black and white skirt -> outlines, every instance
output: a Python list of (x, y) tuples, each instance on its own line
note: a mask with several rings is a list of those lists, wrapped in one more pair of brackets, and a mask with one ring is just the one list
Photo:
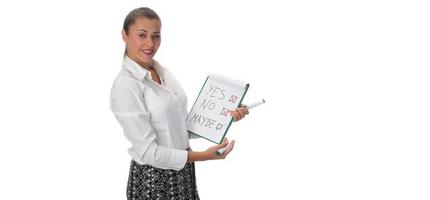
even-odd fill
[(131, 162), (127, 187), (127, 200), (142, 200), (146, 199), (169, 200), (199, 200), (196, 184), (195, 171), (194, 163), (187, 163), (184, 168), (178, 171), (171, 169), (162, 169), (147, 165), (142, 165), (132, 160)]

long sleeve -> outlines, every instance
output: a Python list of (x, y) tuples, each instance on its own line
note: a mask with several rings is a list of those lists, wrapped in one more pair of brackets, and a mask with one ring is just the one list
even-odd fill
[(157, 143), (157, 136), (151, 122), (151, 113), (146, 109), (144, 101), (143, 88), (144, 86), (137, 81), (129, 78), (121, 78), (116, 80), (112, 88), (111, 95), (111, 109), (124, 131), (126, 138), (131, 142), (132, 146), (129, 150), (129, 152), (133, 159), (142, 164), (148, 164), (158, 168), (179, 170), (183, 168), (187, 160), (188, 152), (184, 150), (175, 149), (162, 146)]

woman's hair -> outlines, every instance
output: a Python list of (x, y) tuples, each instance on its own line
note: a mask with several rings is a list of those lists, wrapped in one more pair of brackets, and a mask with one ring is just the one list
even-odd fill
[(161, 21), (159, 17), (155, 11), (147, 7), (139, 7), (141, 8), (137, 8), (131, 11), (126, 17), (123, 24), (123, 29), (128, 36), (129, 27), (134, 24), (137, 18), (141, 18), (154, 19)]
[[(128, 35), (129, 29), (129, 27), (135, 23), (136, 19), (140, 18), (155, 19), (161, 22), (160, 18), (159, 17), (155, 11), (147, 7), (139, 7), (141, 8), (137, 8), (129, 12), (129, 13), (126, 17), (123, 24), (123, 31), (124, 31), (126, 35)], [(127, 49), (125, 49), (124, 53), (124, 57), (125, 57), (127, 53)]]

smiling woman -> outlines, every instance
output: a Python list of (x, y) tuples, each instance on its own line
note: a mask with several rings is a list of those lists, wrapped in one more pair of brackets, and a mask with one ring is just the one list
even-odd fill
[[(222, 144), (213, 146), (202, 152), (192, 151), (189, 144), (189, 135), (186, 128), (187, 100), (184, 90), (171, 72), (153, 59), (161, 43), (161, 22), (159, 17), (152, 9), (144, 7), (135, 9), (129, 13), (125, 19), (122, 32), (122, 38), (126, 46), (122, 68), (114, 82), (111, 92), (111, 109), (124, 131), (125, 136), (133, 144), (128, 153), (132, 157), (127, 188), (127, 199), (199, 199), (196, 185), (194, 163), (196, 161), (223, 159), (233, 150), (234, 142), (229, 143), (226, 139)], [(242, 119), (248, 112), (245, 106), (231, 113), (235, 121)], [(222, 155), (217, 155), (216, 151), (227, 146), (227, 149)]]
[(132, 59), (145, 68), (149, 68), (153, 57), (157, 51), (160, 45), (161, 41), (160, 30), (161, 32), (161, 23), (160, 19), (156, 13), (148, 8), (143, 9), (137, 9), (131, 12), (126, 18), (124, 24), (122, 33), (122, 37), (127, 46), (126, 45), (125, 55), (127, 55)]

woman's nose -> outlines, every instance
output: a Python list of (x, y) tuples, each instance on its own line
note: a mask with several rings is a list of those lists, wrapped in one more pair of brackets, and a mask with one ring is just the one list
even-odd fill
[(149, 37), (145, 39), (145, 42), (146, 46), (153, 47), (154, 46), (154, 42), (152, 38)]

